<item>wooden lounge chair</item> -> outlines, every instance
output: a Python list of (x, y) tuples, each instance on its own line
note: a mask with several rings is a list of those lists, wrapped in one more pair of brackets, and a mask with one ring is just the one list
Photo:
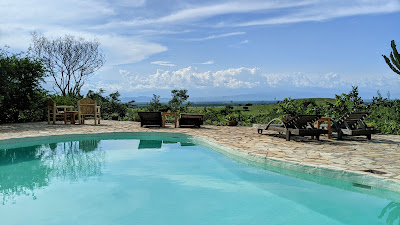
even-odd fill
[[(286, 140), (290, 142), (290, 135), (305, 136), (315, 136), (318, 141), (321, 134), (326, 134), (329, 132), (326, 130), (318, 129), (314, 128), (314, 124), (318, 119), (322, 117), (322, 115), (298, 115), (292, 118), (282, 119), (276, 118), (270, 121), (267, 125), (265, 129), (258, 129), (258, 134), (262, 134), (263, 130), (272, 130), (277, 131), (286, 135)], [(280, 122), (280, 124), (273, 124), (276, 122)]]
[(179, 127), (185, 126), (189, 126), (200, 127), (200, 125), (203, 125), (203, 122), (204, 114), (198, 114), (186, 113), (182, 113), (180, 114), (179, 123)]
[(100, 113), (99, 115), (100, 110), (97, 106), (96, 101), (93, 100), (89, 98), (84, 98), (78, 101), (78, 111), (79, 123), (84, 125), (86, 117), (92, 117), (94, 120), (94, 125), (97, 125), (97, 121), (99, 125), (100, 123)]
[(353, 136), (366, 136), (368, 140), (370, 140), (372, 134), (379, 133), (380, 131), (376, 129), (373, 128), (375, 127), (368, 127), (364, 121), (370, 113), (368, 112), (351, 112), (353, 113), (348, 113), (343, 116), (338, 120), (337, 121), (333, 120), (332, 119), (333, 124), (332, 129), (333, 132), (337, 132), (337, 139), (340, 140), (342, 139), (344, 135)]
[(141, 123), (141, 127), (146, 126), (162, 126), (162, 116), (161, 112), (138, 112), (139, 118), (140, 116)]

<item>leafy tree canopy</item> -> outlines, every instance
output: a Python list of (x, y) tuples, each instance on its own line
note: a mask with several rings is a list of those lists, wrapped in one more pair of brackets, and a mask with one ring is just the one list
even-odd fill
[(172, 111), (178, 111), (182, 105), (189, 97), (190, 96), (186, 93), (189, 92), (185, 89), (179, 90), (175, 89), (171, 91), (172, 98), (168, 103)]
[(43, 82), (43, 77), (45, 77), (45, 70), (43, 64), (38, 60), (32, 59), (26, 56), (22, 56), (22, 53), (16, 54), (11, 54), (4, 50), (0, 50), (0, 123), (31, 121), (43, 120), (45, 105), (44, 106), (46, 91), (41, 86), (41, 82)]

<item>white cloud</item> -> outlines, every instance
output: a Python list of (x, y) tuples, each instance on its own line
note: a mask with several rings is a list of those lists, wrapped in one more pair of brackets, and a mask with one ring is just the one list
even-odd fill
[(164, 66), (167, 66), (172, 67), (176, 66), (176, 65), (168, 61), (155, 61), (153, 62), (150, 63), (153, 64)]
[(74, 0), (68, 1), (64, 0), (56, 1), (45, 0), (37, 1), (25, 1), (19, 0), (9, 1), (5, 0), (0, 2), (0, 45), (9, 45), (12, 51), (26, 51), (31, 42), (31, 38), (30, 33), (36, 31), (42, 33), (47, 37), (59, 37), (67, 34), (82, 37), (88, 40), (95, 38), (99, 40), (101, 44), (101, 49), (105, 52), (106, 58), (106, 67), (122, 64), (127, 64), (137, 62), (147, 58), (151, 55), (166, 51), (168, 48), (160, 44), (150, 41), (138, 36), (127, 35), (119, 34), (122, 32), (111, 32), (103, 31), (96, 33), (91, 28), (93, 25), (117, 16), (117, 7), (139, 7), (145, 4), (146, 0), (126, 1), (120, 1), (114, 4), (113, 1), (105, 0), (93, 1), (95, 0)]
[[(178, 7), (179, 10), (169, 12), (169, 14), (158, 18), (150, 17), (138, 17), (128, 20), (122, 20), (109, 22), (102, 25), (98, 25), (97, 28), (112, 28), (128, 26), (133, 27), (138, 26), (181, 25), (179, 24), (198, 25), (192, 22), (199, 22), (205, 26), (214, 27), (245, 26), (253, 26), (304, 22), (313, 21), (321, 21), (335, 18), (359, 15), (385, 13), (391, 13), (400, 11), (400, 2), (396, 0), (352, 0), (354, 1), (342, 0), (331, 1), (329, 0), (306, 0), (300, 1), (292, 0), (276, 1), (255, 0), (251, 1), (231, 1), (206, 5), (202, 4), (197, 5), (185, 4), (186, 7)], [(265, 17), (264, 19), (260, 19), (249, 21), (248, 17), (240, 15), (252, 14)], [(233, 22), (227, 21), (222, 18), (218, 18), (226, 15), (239, 15)], [(210, 22), (209, 18), (217, 18), (218, 21)], [(283, 10), (286, 15), (281, 15)]]
[(198, 38), (190, 39), (188, 40), (195, 41), (199, 41), (215, 39), (227, 37), (232, 36), (243, 35), (247, 33), (245, 32), (229, 32), (231, 33), (227, 33), (215, 35), (211, 35), (203, 38)]
[(266, 85), (272, 87), (286, 87), (303, 88), (336, 88), (356, 86), (364, 87), (373, 88), (373, 89), (382, 87), (383, 88), (393, 86), (400, 84), (400, 80), (394, 81), (390, 75), (375, 75), (363, 76), (362, 80), (353, 76), (343, 76), (339, 74), (335, 73), (319, 74), (309, 74), (298, 72), (299, 73), (285, 74), (263, 74), (262, 76), (266, 78)]
[(199, 64), (205, 65), (209, 65), (214, 64), (214, 60), (209, 60), (211, 61), (207, 61)]
[(36, 24), (40, 23), (53, 24), (69, 24), (77, 22), (82, 23), (88, 22), (90, 20), (97, 19), (106, 16), (114, 15), (117, 13), (106, 2), (91, 0), (60, 0), (56, 1), (50, 0), (33, 1), (15, 0), (3, 0), (0, 4), (0, 20), (2, 24), (11, 23), (21, 23)]
[(253, 69), (247, 68), (242, 67), (240, 68), (232, 68), (225, 70), (215, 71), (217, 72), (213, 73), (214, 87), (224, 87), (236, 89), (237, 88), (251, 88), (260, 85), (261, 71), (259, 68), (251, 68)]
[(127, 64), (137, 62), (147, 58), (152, 55), (160, 53), (168, 50), (168, 47), (155, 43), (153, 43), (138, 37), (132, 37), (113, 34), (99, 34), (71, 29), (55, 26), (34, 27), (33, 29), (27, 28), (22, 25), (11, 25), (4, 27), (0, 27), (0, 42), (8, 45), (12, 48), (19, 50), (26, 50), (29, 46), (31, 42), (31, 38), (30, 33), (34, 31), (48, 30), (42, 33), (47, 37), (51, 38), (63, 36), (66, 34), (84, 38), (88, 40), (98, 39), (100, 43), (100, 48), (105, 52), (106, 58), (106, 66), (111, 66), (123, 64)]
[(165, 89), (183, 88), (188, 89), (211, 89), (215, 88), (236, 89), (247, 89), (256, 88), (260, 89), (271, 88), (282, 88), (282, 90), (317, 88), (348, 88), (352, 86), (366, 87), (375, 89), (400, 86), (400, 79), (393, 81), (393, 77), (389, 75), (373, 76), (365, 76), (362, 80), (358, 79), (354, 79), (349, 76), (343, 76), (337, 73), (317, 74), (298, 73), (284, 74), (272, 74), (266, 73), (258, 68), (232, 68), (216, 71), (209, 71), (201, 72), (198, 68), (189, 66), (189, 67), (173, 71), (159, 69), (153, 74), (146, 76), (133, 74), (126, 70), (119, 70), (119, 78), (117, 82), (113, 83), (104, 83), (102, 81), (86, 85), (85, 89), (97, 89), (102, 88), (108, 91), (116, 91), (133, 92), (138, 90)]
[(242, 47), (244, 45), (249, 43), (249, 41), (248, 40), (245, 40), (241, 41), (241, 42), (230, 45), (229, 46), (229, 47), (238, 48)]
[(146, 1), (147, 0), (121, 0), (115, 1), (111, 0), (109, 3), (113, 5), (117, 5), (123, 7), (141, 7), (145, 5)]
[(106, 84), (102, 82), (98, 82), (94, 84), (88, 84), (85, 89), (95, 88), (96, 89), (103, 88), (112, 91), (133, 91), (143, 89), (156, 89), (191, 88), (218, 88), (218, 87), (235, 89), (240, 88), (252, 88), (260, 85), (259, 78), (262, 78), (260, 69), (256, 68), (234, 68), (213, 72), (211, 71), (201, 72), (195, 67), (188, 66), (190, 67), (180, 69), (175, 71), (162, 70), (158, 69), (156, 73), (151, 75), (146, 76), (136, 75), (132, 74), (126, 70), (118, 70), (121, 77), (120, 82), (112, 84)]
[(274, 1), (270, 2), (262, 1), (245, 1), (227, 2), (220, 4), (209, 5), (203, 6), (195, 6), (191, 5), (187, 8), (172, 13), (166, 16), (158, 18), (135, 19), (128, 21), (111, 22), (99, 27), (137, 26), (156, 24), (186, 23), (189, 22), (196, 21), (222, 15), (240, 13), (247, 13), (267, 10), (278, 9), (302, 6), (308, 5), (315, 1), (308, 0), (310, 1), (286, 1), (282, 2)]
[(345, 0), (333, 1), (327, 1), (321, 0), (317, 2), (310, 7), (306, 7), (299, 10), (294, 10), (293, 12), (289, 12), (288, 15), (272, 17), (260, 20), (248, 21), (240, 23), (232, 24), (229, 26), (250, 26), (269, 25), (280, 24), (295, 23), (315, 21), (322, 21), (336, 18), (360, 15), (372, 14), (389, 13), (400, 11), (400, 2), (396, 0), (382, 0), (378, 1), (370, 0), (363, 0), (349, 1)]

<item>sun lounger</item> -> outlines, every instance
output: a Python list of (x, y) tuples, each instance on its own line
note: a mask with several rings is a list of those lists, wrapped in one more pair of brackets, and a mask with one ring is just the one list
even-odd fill
[(336, 121), (332, 119), (333, 123), (332, 130), (333, 132), (337, 132), (337, 137), (340, 141), (342, 139), (344, 135), (351, 136), (366, 136), (368, 140), (370, 140), (372, 134), (378, 133), (381, 132), (373, 127), (368, 127), (364, 121), (370, 113), (368, 112), (351, 112), (353, 113), (348, 113)]
[(138, 112), (139, 118), (140, 116), (141, 123), (141, 127), (146, 126), (162, 126), (162, 116), (161, 112)]
[[(328, 132), (327, 130), (317, 129), (313, 125), (318, 119), (322, 117), (322, 115), (299, 115), (292, 118), (281, 119), (277, 118), (270, 121), (267, 125), (265, 129), (258, 129), (258, 134), (262, 134), (263, 130), (272, 130), (277, 131), (286, 135), (286, 140), (290, 142), (290, 135), (305, 136), (315, 136), (318, 141), (321, 134), (327, 134)], [(276, 122), (280, 122), (280, 124), (275, 124)]]
[(179, 127), (186, 126), (191, 126), (200, 127), (203, 123), (204, 114), (196, 114), (186, 113), (182, 113), (180, 114), (179, 123)]

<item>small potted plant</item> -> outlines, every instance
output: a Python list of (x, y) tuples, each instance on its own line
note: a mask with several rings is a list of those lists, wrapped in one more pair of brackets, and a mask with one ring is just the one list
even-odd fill
[(111, 116), (112, 120), (118, 120), (119, 118), (119, 117), (118, 113), (112, 113)]
[(228, 126), (237, 126), (238, 123), (237, 118), (235, 115), (231, 114), (229, 116), (228, 114), (227, 120)]

